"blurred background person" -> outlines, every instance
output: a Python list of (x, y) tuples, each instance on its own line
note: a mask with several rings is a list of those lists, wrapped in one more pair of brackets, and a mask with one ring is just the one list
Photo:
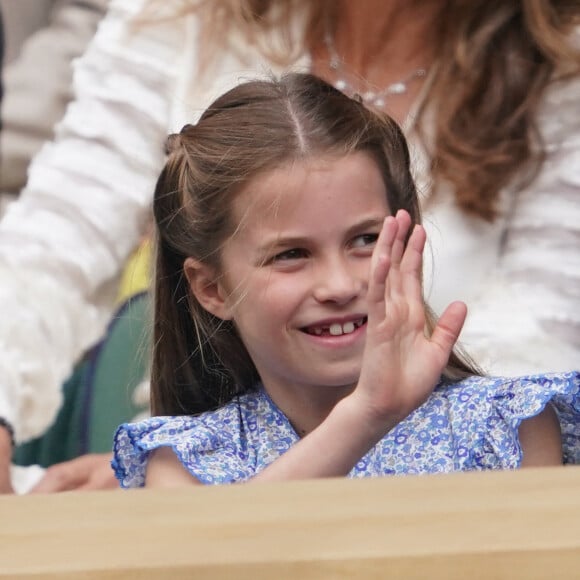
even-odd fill
[[(108, 0), (0, 0), (0, 7), (4, 22), (4, 67), (3, 72), (4, 96), (1, 112), (2, 129), (0, 138), (0, 217), (10, 202), (14, 201), (26, 183), (28, 166), (45, 141), (53, 139), (54, 126), (63, 116), (68, 103), (73, 97), (72, 87), (73, 61), (84, 52), (107, 8)], [(23, 484), (28, 479), (23, 471), (15, 471), (19, 478), (23, 477)], [(0, 430), (1, 440), (5, 442), (8, 430)], [(39, 471), (29, 472), (30, 476), (37, 477)], [(0, 489), (4, 486), (0, 474)], [(6, 451), (0, 450), (0, 454), (5, 455)]]
[(3, 131), (0, 136), (0, 146), (3, 152), (0, 167), (0, 215), (4, 206), (16, 197), (25, 185), (28, 165), (45, 141), (53, 138), (55, 124), (61, 119), (72, 96), (72, 61), (83, 53), (94, 35), (98, 23), (106, 11), (108, 0), (0, 0), (5, 22), (6, 34), (6, 48), (4, 74), (5, 96), (2, 111)]

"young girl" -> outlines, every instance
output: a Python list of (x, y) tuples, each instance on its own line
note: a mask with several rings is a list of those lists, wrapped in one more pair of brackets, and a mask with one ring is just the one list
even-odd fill
[(123, 487), (168, 486), (350, 475), (356, 477), (387, 474), (443, 472), (576, 462), (580, 458), (578, 425), (573, 414), (580, 403), (580, 377), (575, 373), (507, 379), (483, 377), (454, 347), (467, 313), (464, 303), (452, 303), (436, 322), (423, 302), (421, 278), (422, 255), (425, 240), (404, 137), (392, 119), (375, 114), (312, 75), (292, 74), (279, 80), (245, 82), (216, 100), (194, 126), (188, 125), (169, 141), (170, 156), (156, 186), (154, 209), (158, 235), (152, 397), (154, 418), (120, 427), (115, 438), (113, 466)]

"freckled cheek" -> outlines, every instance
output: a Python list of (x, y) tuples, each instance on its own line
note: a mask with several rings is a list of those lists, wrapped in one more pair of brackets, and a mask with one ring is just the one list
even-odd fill
[[(275, 280), (272, 279), (266, 284), (261, 287), (261, 291), (254, 294), (255, 300), (254, 307), (266, 317), (270, 319), (271, 325), (278, 328), (282, 326), (290, 328), (294, 327), (293, 321), (306, 302), (309, 295), (307, 285), (302, 284), (288, 276), (286, 277), (281, 277)], [(267, 326), (269, 322), (263, 321)]]
[(262, 298), (264, 301), (286, 305), (287, 307), (303, 300), (308, 296), (312, 286), (312, 282), (302, 277), (301, 278), (286, 276), (288, 277), (280, 277), (275, 280), (271, 279), (263, 286), (262, 293)]
[(255, 277), (251, 279), (247, 279), (236, 287), (229, 289), (227, 299), (235, 317), (248, 312), (275, 315), (289, 310), (290, 303), (295, 301), (295, 287), (278, 282), (274, 283), (272, 281)]

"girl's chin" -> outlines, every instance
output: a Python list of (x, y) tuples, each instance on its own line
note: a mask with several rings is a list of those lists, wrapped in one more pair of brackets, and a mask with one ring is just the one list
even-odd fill
[(342, 396), (345, 396), (351, 393), (355, 388), (357, 384), (358, 380), (358, 375), (355, 380), (350, 379), (345, 381), (346, 380), (338, 381), (329, 381), (318, 385), (317, 389), (326, 389), (337, 392), (342, 393)]

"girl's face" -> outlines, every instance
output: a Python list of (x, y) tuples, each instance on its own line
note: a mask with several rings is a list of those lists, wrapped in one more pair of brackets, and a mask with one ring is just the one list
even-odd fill
[(389, 213), (385, 187), (377, 165), (369, 155), (360, 152), (342, 158), (324, 157), (288, 165), (260, 176), (247, 185), (233, 202), (233, 218), (240, 228), (225, 244), (222, 254), (223, 275), (218, 284), (223, 303), (214, 314), (233, 320), (269, 394), (278, 402), (305, 395), (306, 399), (337, 400), (349, 392), (358, 379), (365, 341), (367, 308), (366, 299), (371, 255), (384, 219)]

